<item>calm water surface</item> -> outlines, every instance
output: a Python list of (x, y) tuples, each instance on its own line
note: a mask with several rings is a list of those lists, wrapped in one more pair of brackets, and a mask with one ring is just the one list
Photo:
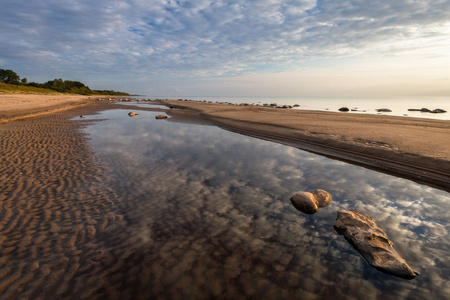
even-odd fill
[[(99, 268), (94, 274), (81, 275), (80, 280), (114, 290), (115, 295), (148, 298), (173, 299), (245, 299), (450, 299), (450, 243), (448, 237), (450, 214), (450, 195), (445, 192), (402, 179), (322, 157), (293, 148), (244, 136), (214, 127), (155, 120), (153, 112), (138, 111), (138, 117), (128, 118), (128, 110), (110, 110), (92, 118), (109, 118), (86, 128), (91, 138), (90, 143), (108, 170), (111, 185), (120, 199), (118, 207), (126, 222), (116, 230), (101, 236), (105, 259), (111, 261), (108, 268)], [(410, 281), (386, 275), (367, 265), (360, 255), (333, 228), (337, 210), (355, 209), (369, 214), (388, 235), (407, 262), (421, 275)], [(326, 190), (333, 195), (333, 202), (314, 215), (306, 215), (296, 210), (288, 199), (297, 191), (311, 191), (317, 188)]]
[[(336, 112), (342, 107), (346, 107), (357, 110), (348, 112), (348, 113), (367, 114), (376, 114), (396, 116), (405, 116), (419, 118), (423, 118), (445, 120), (450, 120), (450, 97), (372, 97), (338, 98), (334, 97), (322, 98), (314, 98), (258, 97), (181, 97), (176, 96), (172, 97), (146, 97), (154, 99), (156, 98), (165, 99), (189, 99), (199, 101), (226, 102), (237, 104), (245, 103), (262, 105), (265, 103), (276, 103), (279, 105), (301, 105), (294, 109), (307, 110), (332, 111)], [(437, 114), (408, 111), (409, 108), (416, 109), (427, 108), (431, 110), (439, 108), (447, 111), (447, 113), (437, 113)], [(388, 108), (393, 112), (376, 112), (382, 108)]]

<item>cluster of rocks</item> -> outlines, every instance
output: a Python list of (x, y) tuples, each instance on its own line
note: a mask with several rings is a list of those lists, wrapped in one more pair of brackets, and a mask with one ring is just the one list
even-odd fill
[[(393, 111), (387, 108), (379, 108), (381, 109), (376, 109), (377, 112), (391, 112)], [(341, 112), (346, 112), (350, 111), (350, 109), (347, 107), (342, 107), (337, 110)], [(359, 110), (355, 108), (356, 109), (351, 109), (352, 112), (353, 111), (359, 111)]]
[[(338, 234), (343, 235), (346, 240), (357, 250), (369, 265), (384, 273), (405, 279), (412, 279), (420, 273), (413, 271), (403, 258), (398, 253), (384, 231), (377, 226), (373, 218), (364, 213), (354, 210), (341, 210), (337, 212), (337, 218), (334, 225), (334, 228)], [(296, 209), (306, 214), (314, 214), (322, 207), (328, 206), (332, 200), (331, 194), (321, 189), (315, 189), (312, 193), (303, 191), (295, 193), (290, 199), (291, 202)]]
[[(437, 109), (431, 110), (427, 108), (422, 108), (420, 109), (408, 109), (408, 111), (416, 111), (432, 113), (446, 113), (447, 111), (443, 109)], [(376, 109), (377, 112), (392, 112), (392, 110), (387, 108), (379, 108), (381, 109)], [(342, 107), (337, 110), (341, 112), (346, 112), (350, 111), (350, 109), (347, 107)], [(353, 111), (359, 111), (356, 109), (351, 109), (352, 112)]]
[(118, 102), (135, 102), (133, 101), (139, 102), (146, 101), (146, 102), (150, 101), (154, 101), (153, 100), (145, 98), (146, 99), (129, 98), (111, 97), (107, 98), (101, 98), (97, 100), (101, 101)]
[[(167, 115), (161, 114), (157, 115), (154, 117), (157, 119), (166, 119), (167, 117)], [(129, 112), (128, 115), (130, 117), (134, 117), (138, 115), (138, 113), (134, 112)]]
[(440, 108), (432, 110), (431, 110), (427, 108), (422, 108), (420, 109), (408, 109), (408, 111), (417, 111), (431, 113), (446, 113), (447, 111), (443, 109), (438, 109)]
[(298, 107), (301, 106), (297, 104), (293, 105), (278, 105), (277, 103), (273, 103), (269, 104), (268, 103), (264, 103), (263, 105), (264, 107), (281, 108), (286, 109), (290, 109), (294, 107)]

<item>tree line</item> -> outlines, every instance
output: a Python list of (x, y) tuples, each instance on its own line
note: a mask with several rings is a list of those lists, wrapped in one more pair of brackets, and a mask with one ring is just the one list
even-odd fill
[(61, 78), (52, 80), (45, 83), (40, 83), (32, 82), (28, 83), (27, 78), (20, 79), (20, 77), (15, 71), (9, 70), (0, 69), (0, 82), (8, 84), (29, 86), (41, 88), (45, 88), (53, 90), (62, 93), (68, 93), (86, 95), (130, 95), (127, 93), (111, 90), (92, 90), (87, 86), (79, 81), (63, 80)]

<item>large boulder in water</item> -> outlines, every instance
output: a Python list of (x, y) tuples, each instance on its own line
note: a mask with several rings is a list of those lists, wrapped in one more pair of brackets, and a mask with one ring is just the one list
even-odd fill
[(331, 195), (326, 191), (319, 189), (315, 189), (313, 193), (301, 191), (302, 192), (298, 192), (291, 197), (290, 200), (293, 206), (298, 210), (304, 213), (309, 214), (313, 214), (317, 212), (320, 207), (324, 207), (330, 204), (332, 199)]
[(359, 252), (369, 265), (387, 274), (406, 279), (412, 279), (419, 274), (411, 269), (404, 259), (398, 253), (384, 231), (378, 227), (373, 219), (365, 213), (353, 210), (348, 211), (342, 210), (337, 212), (337, 218), (334, 227), (336, 231), (340, 234)]

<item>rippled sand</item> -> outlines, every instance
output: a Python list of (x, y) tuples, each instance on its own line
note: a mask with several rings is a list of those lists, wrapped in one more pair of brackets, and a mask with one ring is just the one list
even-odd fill
[[(119, 186), (120, 196), (110, 189), (106, 172), (86, 142), (88, 138), (78, 130), (92, 122), (76, 116), (95, 110), (95, 103), (89, 107), (3, 124), (0, 128), (1, 149), (0, 186), (1, 219), (0, 228), (0, 297), (4, 299), (26, 298), (41, 299), (57, 298), (68, 299), (121, 299), (125, 296), (135, 299), (193, 299), (224, 298), (228, 299), (297, 297), (315, 293), (315, 287), (298, 273), (300, 255), (296, 249), (301, 240), (290, 241), (277, 236), (277, 232), (284, 232), (283, 236), (298, 235), (301, 230), (301, 223), (286, 228), (277, 214), (281, 213), (278, 200), (262, 201), (260, 205), (273, 207), (270, 222), (265, 219), (253, 220), (238, 203), (213, 201), (203, 194), (201, 186), (179, 183), (184, 187), (167, 194), (168, 185), (164, 185), (164, 193), (157, 193), (162, 179), (167, 183), (178, 180), (177, 173), (157, 168), (146, 181), (154, 188), (155, 194), (143, 194), (140, 174), (127, 167), (123, 172), (114, 174), (115, 186)], [(213, 196), (230, 200), (236, 197), (227, 190), (217, 190)], [(332, 295), (334, 288), (330, 286), (320, 293)], [(253, 239), (255, 234), (267, 235), (267, 239)], [(184, 200), (183, 205), (177, 200), (171, 202), (170, 197)]]
[[(106, 184), (103, 170), (95, 160), (95, 156), (85, 143), (86, 137), (76, 129), (87, 124), (82, 121), (71, 121), (67, 119), (70, 115), (81, 114), (82, 110), (42, 116), (24, 121), (9, 122), (0, 126), (0, 146), (1, 150), (0, 163), (0, 294), (2, 299), (13, 299), (18, 293), (22, 297), (35, 297), (40, 294), (62, 295), (70, 288), (66, 285), (75, 273), (92, 268), (94, 263), (93, 259), (98, 255), (96, 243), (91, 243), (98, 232), (104, 231), (122, 217), (113, 213), (116, 202), (116, 195)], [(83, 285), (72, 289), (84, 289)]]
[[(126, 108), (112, 104), (96, 103), (91, 105), (23, 121), (9, 122), (0, 126), (1, 163), (0, 174), (0, 298), (5, 299), (257, 299), (345, 299), (349, 297), (373, 299), (382, 295), (390, 299), (407, 299), (420, 297), (448, 295), (444, 282), (444, 270), (428, 268), (427, 273), (434, 279), (430, 285), (425, 274), (425, 282), (412, 281), (400, 283), (368, 269), (345, 241), (331, 230), (336, 215), (332, 208), (341, 205), (337, 201), (312, 219), (298, 213), (289, 202), (290, 191), (286, 187), (291, 180), (298, 184), (296, 175), (309, 170), (310, 181), (325, 183), (314, 159), (297, 157), (298, 163), (293, 169), (281, 168), (268, 158), (278, 154), (268, 153), (263, 169), (252, 161), (222, 159), (218, 166), (213, 164), (223, 153), (224, 146), (209, 147), (200, 136), (211, 134), (224, 138), (223, 133), (203, 131), (186, 137), (185, 143), (179, 143), (190, 129), (184, 126), (172, 135), (166, 133), (164, 146), (154, 142), (161, 132), (156, 129), (156, 124), (163, 125), (170, 133), (169, 123), (142, 123), (132, 126), (115, 120), (98, 124), (111, 123), (110, 136), (99, 142), (110, 151), (95, 153), (89, 146), (88, 137), (79, 130), (95, 121), (79, 117), (106, 108)], [(157, 146), (152, 148), (145, 144), (139, 134), (128, 140), (121, 149), (116, 149), (113, 139), (119, 137), (120, 128), (129, 130), (121, 136), (132, 137), (137, 130), (141, 134), (153, 130), (153, 136), (147, 138), (147, 142)], [(443, 257), (447, 246), (446, 242), (433, 248), (429, 245), (416, 255)], [(381, 202), (393, 203), (382, 200), (365, 195), (365, 202), (378, 211)], [(120, 121), (135, 122), (146, 114), (143, 107), (138, 118), (129, 118), (125, 109)], [(253, 153), (253, 144), (246, 141), (235, 145), (248, 145), (239, 151)], [(445, 207), (446, 198), (435, 196), (442, 201), (429, 209), (442, 213), (434, 207)], [(431, 236), (445, 236), (446, 230), (433, 223), (437, 231)], [(190, 147), (202, 149), (180, 158), (178, 153), (189, 152)], [(288, 178), (283, 183), (268, 179), (281, 177), (283, 172)], [(225, 164), (231, 166), (223, 177), (219, 171)], [(105, 130), (99, 130), (91, 145), (100, 137), (105, 135)], [(203, 165), (194, 163), (200, 156), (206, 157)], [(228, 135), (229, 150), (234, 144)], [(333, 161), (334, 170), (342, 164)], [(417, 186), (407, 189), (417, 193)], [(238, 173), (247, 170), (242, 178)]]

